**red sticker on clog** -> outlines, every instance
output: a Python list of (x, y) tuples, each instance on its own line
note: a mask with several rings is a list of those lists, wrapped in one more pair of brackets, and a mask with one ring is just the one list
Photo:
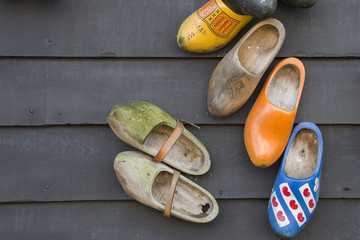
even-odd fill
[(272, 199), (272, 203), (275, 208), (276, 206), (277, 208), (278, 204), (276, 200), (276, 198), (275, 195)]
[(299, 188), (299, 190), (306, 205), (310, 213), (312, 213), (316, 206), (315, 198), (314, 197), (310, 187), (308, 183), (305, 184)]
[(312, 198), (309, 202), (309, 206), (310, 208), (314, 208), (315, 205), (313, 200)]
[(302, 213), (300, 213), (302, 212), (298, 213), (297, 218), (299, 221), (300, 222), (304, 222), (305, 219)]
[(283, 216), (283, 212), (282, 211), (278, 211), (277, 214), (277, 219), (278, 217), (279, 221), (284, 222), (286, 218)]
[[(291, 213), (294, 217), (300, 228), (306, 221), (306, 217), (304, 212), (298, 200), (293, 193), (293, 192), (288, 183), (286, 182), (285, 182), (281, 184), (280, 183), (279, 187), (281, 191), (283, 199), (287, 205), (287, 206)], [(301, 216), (302, 221), (299, 220), (298, 216)]]
[(303, 195), (306, 197), (309, 197), (310, 195), (309, 188), (307, 188), (303, 191)]
[(290, 207), (295, 210), (298, 208), (298, 205), (297, 205), (295, 200), (291, 200), (289, 203)]
[(275, 216), (275, 218), (279, 226), (279, 227), (283, 227), (289, 224), (290, 222), (287, 215), (286, 214), (278, 199), (275, 191), (273, 191), (270, 198), (270, 202), (271, 208)]
[(292, 194), (290, 193), (288, 188), (287, 187), (283, 187), (282, 190), (283, 194), (288, 197)]

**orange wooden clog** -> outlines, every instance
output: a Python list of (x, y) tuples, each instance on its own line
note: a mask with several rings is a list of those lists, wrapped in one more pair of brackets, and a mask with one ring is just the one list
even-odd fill
[(279, 62), (271, 72), (248, 116), (245, 125), (244, 138), (247, 151), (253, 164), (259, 167), (267, 167), (273, 164), (281, 155), (284, 150), (290, 136), (298, 107), (302, 91), (305, 78), (305, 69), (301, 61), (295, 58), (288, 58)]

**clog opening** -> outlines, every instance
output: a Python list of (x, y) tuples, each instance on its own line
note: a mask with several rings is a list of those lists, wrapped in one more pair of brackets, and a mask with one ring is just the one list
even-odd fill
[[(187, 169), (191, 171), (199, 171), (203, 166), (205, 162), (205, 158), (204, 154), (198, 146), (192, 141), (182, 134), (178, 139), (175, 144), (167, 155), (163, 160), (171, 159), (171, 162), (180, 168)], [(144, 145), (153, 155), (157, 154), (166, 141), (170, 136), (174, 130), (174, 129), (166, 125), (159, 125), (152, 130), (145, 140)]]
[(290, 149), (286, 158), (285, 169), (285, 174), (291, 178), (300, 179), (311, 177), (314, 173), (316, 169), (318, 161), (319, 141), (317, 135), (313, 130), (309, 129), (301, 129), (296, 135), (293, 140), (291, 144)]
[(277, 28), (272, 25), (267, 24), (260, 27), (251, 34), (239, 48), (238, 55), (241, 65), (251, 73), (256, 74), (263, 72), (268, 65), (273, 56), (276, 47), (279, 41), (280, 34)]
[[(204, 218), (208, 216), (212, 212), (213, 208), (213, 204), (211, 200), (205, 193), (193, 186), (179, 178), (174, 195), (172, 207), (172, 211), (176, 212), (195, 218)], [(167, 194), (171, 184), (172, 180), (173, 174), (166, 171), (161, 171), (155, 178), (152, 187), (152, 194), (154, 198), (161, 204), (165, 206), (166, 202)]]
[(280, 108), (286, 111), (293, 111), (296, 105), (299, 93), (300, 81), (301, 73), (297, 66), (289, 64), (280, 68), (275, 75), (271, 81), (267, 90), (267, 96), (271, 103)]

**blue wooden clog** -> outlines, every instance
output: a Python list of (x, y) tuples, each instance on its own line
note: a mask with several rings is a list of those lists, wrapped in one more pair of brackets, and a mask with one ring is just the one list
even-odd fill
[(285, 152), (281, 166), (270, 197), (268, 208), (268, 213), (270, 224), (277, 235), (282, 238), (292, 238), (303, 228), (310, 219), (316, 207), (318, 202), (323, 150), (323, 142), (321, 133), (319, 129), (314, 123), (308, 122), (302, 122), (296, 126), (291, 135), (288, 143)]

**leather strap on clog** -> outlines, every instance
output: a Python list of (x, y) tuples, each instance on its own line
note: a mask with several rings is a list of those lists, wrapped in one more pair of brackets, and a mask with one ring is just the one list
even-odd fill
[(180, 176), (180, 172), (176, 170), (174, 170), (172, 181), (168, 192), (167, 195), (165, 208), (164, 215), (165, 217), (169, 218), (171, 214), (171, 209), (173, 200), (176, 187)]
[(172, 148), (177, 140), (181, 135), (184, 129), (184, 126), (182, 122), (180, 121), (178, 121), (177, 125), (173, 132), (170, 136), (166, 141), (160, 150), (154, 158), (154, 161), (161, 162), (166, 156)]

